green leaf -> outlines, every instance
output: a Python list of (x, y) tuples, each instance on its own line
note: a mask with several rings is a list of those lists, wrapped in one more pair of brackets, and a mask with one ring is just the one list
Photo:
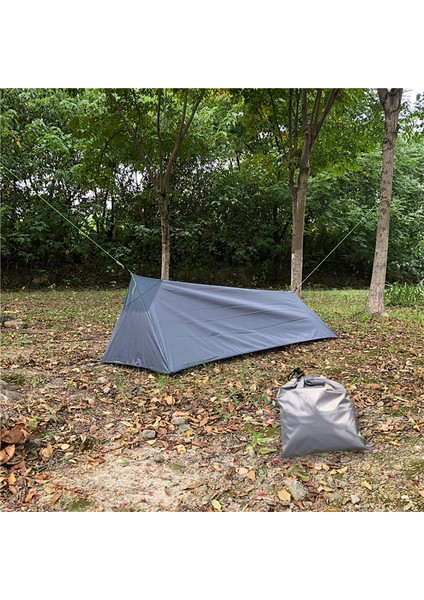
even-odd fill
[(212, 500), (211, 504), (212, 504), (216, 511), (221, 512), (221, 505), (219, 501), (217, 500)]

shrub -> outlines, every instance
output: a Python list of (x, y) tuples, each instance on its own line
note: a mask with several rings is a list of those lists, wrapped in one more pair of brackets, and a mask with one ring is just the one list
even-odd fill
[(419, 306), (424, 305), (424, 284), (422, 283), (417, 285), (394, 283), (389, 285), (388, 284), (385, 294), (385, 301), (387, 305), (398, 306)]

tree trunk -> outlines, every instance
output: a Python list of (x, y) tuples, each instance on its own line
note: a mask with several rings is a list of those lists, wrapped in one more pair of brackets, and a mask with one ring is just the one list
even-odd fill
[(304, 140), (298, 177), (298, 185), (293, 188), (292, 199), (293, 220), (292, 239), (291, 276), (291, 289), (300, 297), (303, 271), (303, 242), (307, 191), (309, 178), (310, 164), (310, 156), (312, 148), (312, 138), (308, 129), (304, 133)]
[(289, 173), (289, 185), (292, 195), (293, 220), (292, 237), (291, 278), (291, 288), (299, 297), (301, 293), (303, 270), (303, 243), (306, 201), (310, 167), (310, 158), (313, 145), (338, 94), (339, 89), (331, 89), (324, 101), (321, 88), (316, 91), (313, 107), (311, 113), (308, 112), (308, 98), (307, 89), (302, 89), (300, 94), (290, 95), (289, 108), (289, 120), (288, 129), (292, 158), (296, 157), (298, 148), (297, 125), (299, 117), (299, 103), (301, 98), (301, 118), (303, 133), (303, 143), (299, 166), (299, 171), (297, 179), (297, 186), (294, 185), (294, 166)]
[(161, 237), (162, 241), (161, 246), (162, 250), (161, 255), (161, 279), (165, 280), (169, 280), (170, 268), (170, 230), (169, 217), (166, 193), (164, 192), (158, 194), (158, 200), (161, 222)]
[(384, 298), (388, 251), (390, 220), (390, 209), (392, 192), (395, 146), (402, 95), (402, 89), (380, 90), (378, 91), (385, 113), (385, 128), (382, 149), (382, 166), (380, 190), (380, 199), (376, 237), (376, 241), (372, 275), (370, 287), (366, 304), (366, 311), (375, 315), (388, 316), (385, 310)]
[(309, 173), (309, 166), (300, 169), (298, 184), (296, 190), (296, 194), (292, 200), (293, 217), (291, 271), (291, 288), (299, 297), (301, 292), (302, 277), (303, 271), (303, 248), (304, 228), (307, 192)]

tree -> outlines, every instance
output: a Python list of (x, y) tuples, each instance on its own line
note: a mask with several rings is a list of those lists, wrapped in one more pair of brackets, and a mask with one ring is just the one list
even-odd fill
[(399, 116), (401, 108), (402, 94), (402, 88), (392, 88), (390, 89), (378, 89), (378, 93), (384, 112), (384, 134), (382, 148), (382, 165), (380, 189), (380, 197), (373, 268), (370, 287), (366, 304), (366, 311), (376, 315), (387, 316), (384, 303), (384, 298), (389, 240), (390, 216), (390, 207), (392, 194), (395, 146), (398, 130)]
[(149, 180), (156, 194), (161, 220), (162, 253), (161, 268), (161, 279), (169, 279), (170, 265), (170, 229), (168, 207), (168, 194), (172, 173), (182, 145), (201, 101), (205, 93), (204, 89), (198, 91), (191, 108), (189, 106), (189, 90), (184, 88), (182, 103), (180, 110), (179, 123), (172, 145), (167, 148), (165, 144), (162, 119), (164, 111), (165, 92), (161, 89), (156, 90), (155, 115), (156, 134), (154, 147), (150, 147), (146, 140), (146, 132), (140, 129), (142, 117), (139, 100), (134, 92), (131, 103), (137, 114), (137, 118), (135, 126), (131, 121), (131, 117), (126, 115), (118, 93), (107, 88), (106, 92), (112, 104), (118, 113), (120, 118), (132, 140), (143, 165), (148, 175)]
[(1, 93), (1, 185), (2, 255), (6, 260), (6, 267), (22, 265), (41, 271), (53, 269), (54, 264), (77, 261), (86, 254), (80, 243), (81, 238), (72, 227), (51, 208), (53, 206), (69, 219), (75, 207), (80, 204), (82, 195), (80, 188), (74, 179), (73, 170), (79, 159), (79, 153), (69, 125), (78, 110), (76, 98), (69, 90), (57, 89), (53, 90), (29, 88), (24, 89), (3, 89)]
[[(319, 90), (285, 89), (251, 90), (242, 90), (245, 101), (241, 123), (244, 145), (252, 157), (247, 159), (250, 169), (256, 162), (256, 170), (264, 175), (268, 182), (273, 181), (275, 189), (280, 186), (287, 189), (288, 195), (279, 193), (279, 199), (274, 191), (276, 213), (285, 214), (292, 224), (291, 288), (300, 294), (302, 279), (304, 244), (304, 230), (310, 223), (306, 202), (309, 178), (321, 172), (344, 173), (355, 168), (358, 155), (374, 147), (376, 140), (381, 140), (381, 110), (374, 94), (368, 89)], [(241, 163), (246, 164), (246, 152)], [(283, 248), (287, 252), (286, 241)], [(284, 206), (280, 203), (284, 197)]]
[[(308, 97), (308, 90), (303, 89), (299, 90), (290, 90), (289, 123), (289, 140), (292, 158), (289, 170), (289, 183), (292, 199), (292, 216), (293, 220), (292, 231), (291, 280), (291, 289), (299, 296), (301, 291), (303, 266), (303, 243), (307, 192), (310, 170), (310, 159), (313, 146), (320, 132), (325, 120), (339, 93), (339, 89), (331, 89), (324, 95), (322, 89), (317, 89), (312, 98)], [(301, 125), (302, 139), (300, 142), (297, 124), (300, 118)], [(294, 160), (299, 154), (300, 150), (300, 157), (298, 162)], [(310, 109), (312, 99), (312, 111)]]

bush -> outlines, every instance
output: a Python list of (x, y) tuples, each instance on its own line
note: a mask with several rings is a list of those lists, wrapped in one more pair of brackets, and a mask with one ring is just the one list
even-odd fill
[(385, 293), (385, 301), (387, 305), (398, 306), (420, 306), (424, 305), (424, 284), (420, 284), (416, 285), (395, 283), (388, 286)]

